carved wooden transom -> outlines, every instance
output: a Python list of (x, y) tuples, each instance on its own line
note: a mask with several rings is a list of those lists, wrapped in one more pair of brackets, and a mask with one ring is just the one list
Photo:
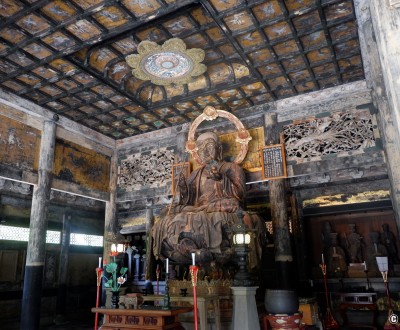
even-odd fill
[(157, 187), (164, 186), (172, 180), (172, 165), (174, 161), (174, 155), (173, 150), (169, 150), (165, 148), (159, 148), (161, 149), (145, 153), (137, 153), (129, 156), (124, 160), (121, 161), (118, 178), (118, 182), (119, 188), (129, 191), (142, 189), (146, 187)]
[(366, 148), (375, 146), (375, 139), (373, 129), (373, 122), (370, 113), (365, 111), (361, 112), (343, 113), (337, 113), (328, 117), (320, 118), (315, 118), (298, 123), (287, 125), (283, 127), (285, 142), (285, 148), (288, 160), (295, 160), (308, 159), (333, 154), (362, 151)]

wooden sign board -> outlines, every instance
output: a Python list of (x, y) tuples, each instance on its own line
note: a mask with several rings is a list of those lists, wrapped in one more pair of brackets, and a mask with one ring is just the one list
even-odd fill
[(262, 170), (263, 180), (269, 180), (283, 178), (287, 177), (285, 152), (283, 144), (277, 144), (275, 145), (266, 146), (261, 149)]
[(179, 176), (181, 173), (185, 176), (186, 180), (189, 176), (190, 172), (190, 162), (186, 162), (182, 163), (172, 164), (172, 193), (174, 196), (178, 183)]

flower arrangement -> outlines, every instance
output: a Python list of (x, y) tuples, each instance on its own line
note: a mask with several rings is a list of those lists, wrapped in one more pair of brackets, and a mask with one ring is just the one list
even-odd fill
[(117, 272), (118, 266), (116, 262), (115, 261), (104, 265), (106, 273), (110, 274), (108, 278), (104, 273), (103, 276), (107, 281), (105, 284), (105, 287), (110, 288), (112, 292), (119, 292), (121, 285), (125, 283), (126, 279), (125, 275), (128, 269), (127, 267), (121, 267), (119, 272), (120, 276), (117, 277)]

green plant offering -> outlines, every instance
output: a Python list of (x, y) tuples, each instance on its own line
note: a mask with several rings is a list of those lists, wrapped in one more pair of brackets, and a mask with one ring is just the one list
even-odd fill
[(117, 278), (117, 273), (118, 267), (117, 263), (113, 262), (110, 263), (106, 265), (105, 264), (105, 268), (106, 272), (110, 274), (110, 277), (107, 277), (104, 273), (103, 277), (107, 279), (107, 282), (105, 283), (105, 287), (110, 288), (112, 292), (118, 292), (122, 284), (124, 284), (126, 281), (125, 275), (128, 269), (127, 267), (121, 267), (119, 273), (120, 274)]

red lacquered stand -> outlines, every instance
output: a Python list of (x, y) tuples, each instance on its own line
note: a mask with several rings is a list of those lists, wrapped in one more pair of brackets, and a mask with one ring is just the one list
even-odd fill
[(189, 267), (192, 281), (193, 289), (194, 310), (194, 329), (197, 330), (198, 330), (198, 321), (197, 302), (197, 276), (199, 268), (198, 266), (193, 266), (193, 265)]
[(388, 318), (384, 326), (384, 330), (396, 330), (400, 329), (400, 322), (397, 314), (394, 314), (391, 302), (389, 289), (388, 278), (388, 272), (386, 271), (381, 271), (386, 291), (388, 310)]
[[(103, 268), (99, 267), (97, 269), (96, 267), (97, 285), (97, 289), (96, 304), (96, 308), (100, 307), (99, 306), (100, 300), (100, 296), (101, 280), (103, 272)], [(97, 330), (98, 328), (98, 314), (96, 311), (95, 315), (95, 319), (94, 330)]]
[(339, 325), (334, 318), (332, 314), (329, 306), (328, 289), (327, 284), (326, 269), (326, 265), (327, 264), (323, 263), (319, 265), (321, 269), (323, 274), (326, 302), (326, 312), (325, 316), (323, 320), (324, 328), (326, 330), (332, 330), (339, 329)]

